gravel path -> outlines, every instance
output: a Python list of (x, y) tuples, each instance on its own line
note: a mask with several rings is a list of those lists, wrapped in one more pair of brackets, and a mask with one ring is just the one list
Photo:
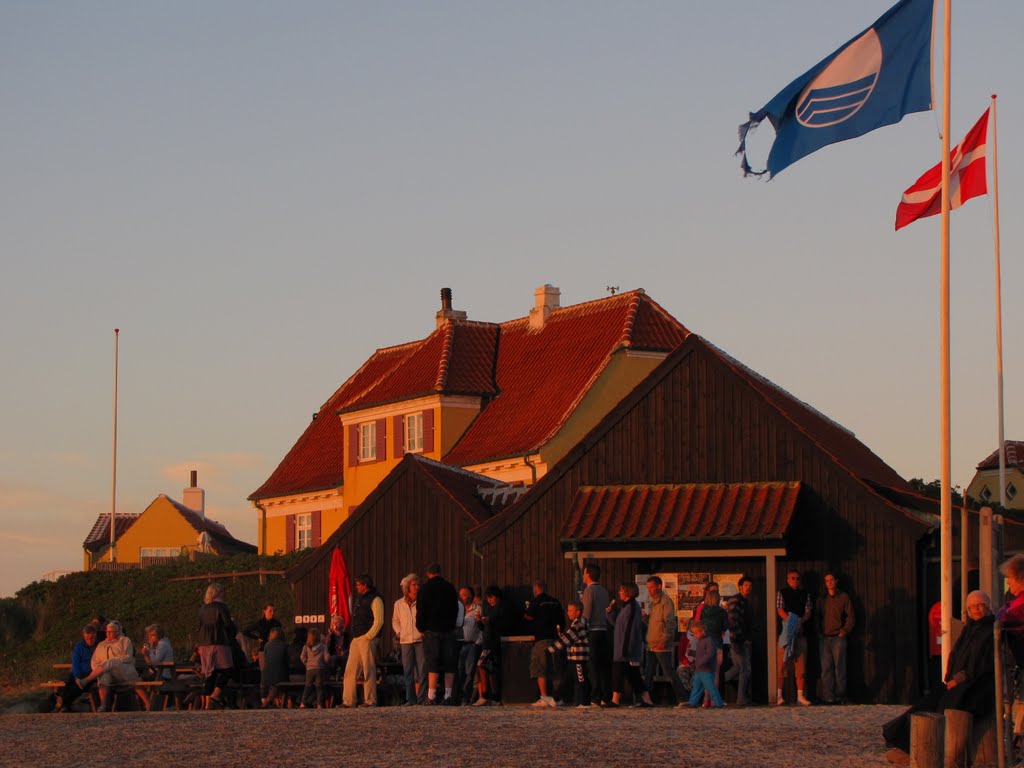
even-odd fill
[(720, 711), (648, 710), (536, 710), (518, 705), (499, 708), (408, 708), (88, 714), (0, 715), (0, 766), (50, 766), (80, 764), (83, 758), (109, 766), (210, 767), (299, 766), (415, 766), (488, 768), (492, 766), (556, 766), (596, 768), (655, 765), (676, 768), (817, 768), (821, 766), (887, 766), (879, 726), (902, 709), (890, 706), (751, 708)]

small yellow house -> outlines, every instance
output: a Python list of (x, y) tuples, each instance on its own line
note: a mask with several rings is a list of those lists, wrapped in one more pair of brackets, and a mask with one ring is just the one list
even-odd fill
[(267, 481), (249, 497), (258, 511), (259, 548), (262, 553), (281, 553), (320, 545), (398, 464), (406, 453), (414, 453), (509, 483), (534, 484), (690, 334), (683, 326), (640, 289), (562, 308), (559, 289), (546, 284), (535, 291), (534, 304), (527, 316), (502, 323), (469, 321), (465, 313), (452, 309), (450, 290), (444, 289), (433, 333), (421, 340), (378, 350), (330, 397)]
[[(1024, 455), (1024, 442), (1006, 440), (1003, 445), (1006, 483), (1005, 492), (1007, 509), (1024, 510)], [(984, 505), (996, 505), (1000, 503), (999, 462), (1000, 457), (997, 449), (977, 465), (976, 472), (966, 491), (968, 496)]]
[[(117, 562), (142, 566), (164, 562), (168, 559), (193, 552), (198, 552), (223, 557), (256, 552), (256, 547), (233, 537), (222, 524), (205, 516), (205, 493), (195, 485), (195, 475), (193, 471), (192, 486), (185, 490), (185, 499), (196, 507), (194, 509), (161, 493), (141, 514), (115, 515)], [(110, 562), (110, 514), (102, 514), (83, 544), (85, 570), (89, 570), (104, 562)]]

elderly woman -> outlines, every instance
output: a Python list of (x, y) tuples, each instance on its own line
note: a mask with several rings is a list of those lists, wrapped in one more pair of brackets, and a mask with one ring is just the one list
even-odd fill
[(168, 680), (172, 678), (171, 669), (158, 667), (157, 665), (172, 664), (174, 660), (172, 647), (163, 630), (159, 624), (152, 624), (145, 628), (146, 641), (142, 649), (143, 656), (147, 664), (152, 665), (153, 669), (152, 678)]
[(403, 596), (394, 603), (392, 625), (397, 644), (400, 648), (404, 677), (406, 700), (404, 705), (409, 706), (424, 702), (426, 695), (426, 660), (423, 643), (423, 635), (416, 629), (417, 601), (420, 585), (418, 576), (414, 573), (410, 573), (401, 580), (400, 585)]
[(99, 688), (100, 706), (97, 711), (103, 712), (110, 710), (110, 688), (115, 685), (135, 683), (140, 679), (135, 667), (135, 651), (133, 643), (124, 635), (122, 625), (117, 621), (110, 621), (105, 628), (106, 638), (97, 644), (92, 654), (90, 675), (76, 681), (83, 690), (95, 680)]
[(204, 694), (207, 698), (207, 708), (216, 709), (225, 706), (224, 689), (234, 674), (232, 647), (237, 630), (228, 608), (224, 601), (224, 587), (218, 583), (211, 583), (207, 588), (204, 599), (204, 603), (199, 610), (199, 630), (197, 641), (202, 676), (204, 680)]
[(344, 668), (346, 652), (346, 640), (344, 623), (341, 615), (333, 615), (325, 639), (328, 655), (328, 668), (330, 676), (337, 676), (338, 672)]
[(636, 599), (639, 592), (636, 583), (622, 583), (618, 590), (618, 603), (609, 604), (608, 610), (614, 626), (613, 639), (612, 698), (606, 707), (619, 707), (625, 680), (628, 678), (635, 697), (638, 693), (642, 698), (633, 706), (644, 707), (654, 707), (653, 703), (640, 672), (640, 667), (644, 646), (644, 629), (640, 606)]
[(927, 711), (941, 713), (947, 709), (970, 711), (976, 718), (988, 715), (994, 707), (994, 649), (993, 626), (995, 619), (991, 610), (991, 601), (988, 595), (980, 590), (968, 594), (966, 602), (967, 621), (950, 653), (944, 683), (928, 693), (923, 699), (898, 717), (883, 726), (883, 734), (888, 745), (909, 753), (910, 729), (910, 715), (916, 712)]

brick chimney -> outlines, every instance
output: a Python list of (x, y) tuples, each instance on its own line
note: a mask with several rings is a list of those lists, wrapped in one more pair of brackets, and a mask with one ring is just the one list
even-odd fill
[(190, 487), (183, 489), (183, 504), (188, 508), (198, 513), (201, 517), (205, 517), (205, 491), (197, 486), (197, 470), (190, 470)]
[(530, 328), (534, 330), (542, 329), (553, 310), (560, 307), (560, 289), (549, 284), (545, 284), (535, 290), (535, 306), (529, 311), (529, 320)]
[(436, 328), (440, 328), (447, 322), (459, 322), (467, 319), (467, 313), (464, 311), (457, 311), (452, 309), (452, 292), (451, 288), (446, 287), (441, 289), (441, 310), (437, 312), (435, 316), (436, 322)]

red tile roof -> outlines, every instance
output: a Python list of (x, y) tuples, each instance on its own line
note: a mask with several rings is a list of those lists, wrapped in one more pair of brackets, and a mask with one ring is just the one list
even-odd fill
[[(95, 552), (110, 544), (110, 513), (101, 513), (97, 519), (83, 543), (83, 548), (92, 552)], [(115, 533), (118, 540), (140, 515), (139, 513), (116, 513), (115, 518)]]
[(322, 405), (312, 421), (264, 484), (248, 497), (252, 501), (299, 493), (325, 490), (341, 486), (343, 478), (343, 451), (344, 437), (342, 424), (337, 415), (338, 411), (384, 380), (401, 364), (420, 349), (426, 340), (378, 350)]
[(528, 317), (502, 323), (497, 362), (496, 378), (499, 394), (479, 415), (457, 444), (444, 458), (444, 462), (464, 466), (537, 451), (562, 428), (576, 407), (619, 349), (670, 352), (681, 344), (690, 332), (640, 289), (606, 298), (554, 310), (541, 329), (532, 330)]
[(202, 515), (181, 503), (165, 495), (161, 494), (182, 516), (198, 534), (204, 532), (209, 534), (216, 552), (223, 556), (238, 554), (254, 554), (258, 551), (256, 546), (240, 540), (231, 535), (224, 525), (203, 515)]
[[(1024, 442), (1004, 440), (1005, 460), (1005, 464), (1006, 468), (1015, 467), (1024, 471)], [(998, 469), (999, 465), (999, 450), (997, 449), (976, 466), (976, 470), (983, 470)]]
[(563, 540), (647, 543), (686, 540), (758, 540), (783, 538), (790, 524), (801, 487), (800, 482), (762, 482), (752, 483), (604, 486), (580, 486), (560, 535)]
[(499, 324), (461, 321), (446, 324), (423, 340), (378, 351), (321, 408), (316, 417), (265, 483), (248, 498), (256, 500), (339, 487), (343, 480), (343, 430), (338, 414), (431, 394), (469, 394), (486, 396), (490, 401), (443, 461), (461, 466), (535, 451), (558, 432), (618, 349), (671, 352), (690, 333), (641, 289), (554, 310), (541, 330), (531, 330), (527, 317)]

